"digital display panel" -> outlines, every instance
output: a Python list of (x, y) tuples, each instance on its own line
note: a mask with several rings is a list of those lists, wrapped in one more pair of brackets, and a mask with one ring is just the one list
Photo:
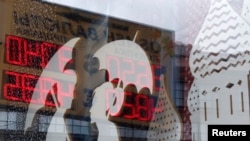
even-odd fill
[[(37, 75), (30, 74), (17, 72), (13, 71), (4, 70), (3, 74), (4, 78), (3, 88), (4, 98), (8, 100), (20, 101), (22, 102), (38, 104), (44, 104), (44, 102), (46, 106), (55, 106), (55, 103), (53, 102), (51, 97), (46, 98), (48, 94), (51, 95), (52, 93), (50, 85), (57, 84), (58, 93), (60, 93), (59, 100), (62, 104), (64, 100), (63, 96), (64, 97), (68, 97), (70, 93), (74, 90), (74, 86), (66, 81), (49, 77), (50, 76), (41, 78)], [(9, 64), (22, 67), (26, 67), (32, 70), (37, 69), (41, 70), (45, 68), (48, 70), (58, 72), (56, 71), (63, 70), (64, 66), (60, 65), (69, 58), (66, 58), (65, 55), (70, 53), (67, 47), (61, 49), (55, 64), (47, 66), (48, 63), (52, 57), (58, 50), (60, 46), (51, 43), (45, 42), (41, 42), (33, 40), (29, 40), (18, 36), (7, 35), (5, 42), (5, 63)], [(34, 99), (31, 99), (34, 92), (35, 90), (40, 95)], [(37, 79), (43, 79), (39, 83), (37, 88), (35, 89), (37, 83), (38, 83)], [(72, 75), (69, 72), (68, 75)], [(44, 98), (47, 101), (43, 101)]]
[(152, 75), (154, 83), (153, 85), (153, 89), (156, 91), (159, 91), (160, 87), (159, 83), (160, 81), (160, 72), (162, 68), (160, 68), (160, 65), (155, 64), (151, 64), (151, 67), (148, 67), (148, 65), (146, 62), (142, 61), (136, 61), (130, 58), (124, 58), (110, 55), (106, 57), (107, 69), (111, 71), (108, 73), (110, 73), (116, 76), (124, 81), (124, 83), (128, 84), (129, 83), (133, 83), (140, 87), (150, 85), (152, 79), (149, 74), (153, 71), (153, 75)]
[[(51, 86), (56, 83), (57, 84), (58, 100), (62, 105), (65, 97), (70, 97), (70, 93), (74, 92), (74, 86), (70, 83), (65, 83), (68, 81), (47, 77), (40, 78), (36, 75), (5, 70), (3, 73), (3, 88), (4, 98), (7, 100), (38, 104), (45, 104), (45, 106), (56, 106), (51, 95), (55, 95), (51, 89)], [(63, 55), (70, 53), (67, 47), (60, 51), (56, 62), (54, 66), (50, 65), (46, 66), (52, 57), (58, 50), (60, 46), (50, 43), (31, 40), (16, 36), (8, 35), (7, 34), (5, 42), (5, 61), (9, 64), (23, 67), (27, 67), (27, 69), (43, 69), (46, 67), (47, 70), (54, 71), (62, 70), (64, 66), (60, 65), (64, 61), (68, 59)], [(133, 83), (140, 87), (149, 85), (151, 79), (148, 74), (153, 70), (153, 89), (157, 92), (160, 88), (160, 73), (161, 69), (159, 65), (153, 64), (149, 68), (147, 63), (142, 61), (135, 61), (130, 58), (123, 58), (110, 55), (106, 57), (107, 70), (112, 70), (108, 73), (115, 75), (124, 81), (123, 83)], [(124, 91), (125, 102), (121, 104), (122, 109), (110, 114), (114, 117), (121, 117), (125, 119), (135, 119), (141, 121), (151, 121), (154, 113), (156, 109), (155, 108), (157, 97), (153, 95), (140, 94)], [(34, 99), (32, 96), (35, 90), (40, 95)], [(107, 91), (107, 96), (114, 91)], [(38, 79), (42, 79), (37, 87)], [(108, 96), (106, 97), (107, 101), (109, 101)]]
[[(42, 78), (42, 79), (38, 87), (35, 90), (35, 87), (39, 78), (39, 76), (37, 76), (29, 74), (20, 73), (11, 71), (4, 71), (4, 78), (5, 82), (3, 88), (4, 98), (7, 100), (23, 102), (28, 103), (40, 104), (44, 104), (44, 102), (46, 106), (54, 106), (55, 108), (55, 104), (51, 96), (51, 94), (56, 94), (51, 91), (51, 85), (56, 83), (57, 85), (58, 93), (60, 93), (60, 95), (58, 96), (60, 104), (64, 104), (64, 98), (66, 97), (70, 97), (70, 93), (74, 90), (74, 85), (65, 83), (61, 80), (57, 80), (50, 78)], [(32, 95), (36, 90), (39, 95), (40, 96), (35, 98), (37, 99), (31, 99)], [(42, 100), (46, 98), (46, 101)]]
[[(45, 68), (45, 67), (52, 57), (57, 51), (60, 47), (61, 46), (51, 43), (32, 40), (20, 37), (11, 35), (7, 35), (5, 39), (5, 61), (9, 64), (10, 64), (32, 68), (41, 69)], [(47, 69), (58, 71), (58, 70), (63, 68), (65, 66), (61, 66), (61, 64), (64, 60), (69, 59), (64, 57), (64, 54), (68, 53), (72, 53), (67, 50), (67, 48), (64, 48), (64, 50), (60, 52), (59, 56), (58, 57), (58, 62), (54, 64), (56, 66), (48, 66)]]

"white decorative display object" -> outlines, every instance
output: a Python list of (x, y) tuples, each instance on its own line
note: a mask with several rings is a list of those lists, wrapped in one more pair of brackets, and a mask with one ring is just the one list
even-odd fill
[(212, 0), (210, 9), (202, 27), (194, 43), (190, 56), (190, 60), (189, 62), (192, 74), (195, 78), (188, 97), (188, 107), (191, 114), (192, 130), (192, 140), (207, 141), (207, 126), (211, 124), (250, 124), (249, 111), (249, 81), (250, 59), (250, 34), (249, 36), (250, 28), (247, 22), (233, 10), (226, 0)]

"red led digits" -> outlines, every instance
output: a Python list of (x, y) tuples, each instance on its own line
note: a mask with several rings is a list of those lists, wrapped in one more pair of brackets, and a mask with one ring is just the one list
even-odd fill
[(6, 71), (6, 76), (8, 76), (7, 82), (8, 83), (4, 85), (4, 97), (9, 100), (20, 101), (24, 100), (22, 99), (22, 75), (14, 72)]
[(130, 92), (125, 91), (124, 94), (125, 94), (125, 98), (123, 104), (122, 102), (122, 107), (119, 115), (112, 115), (114, 116), (118, 116), (129, 119), (135, 119), (143, 121), (149, 121), (153, 118), (153, 114), (155, 111), (154, 106), (154, 102), (152, 98), (148, 95), (142, 94), (138, 94)]
[[(46, 98), (49, 93), (49, 95), (53, 94), (52, 87), (55, 84), (57, 84), (58, 99), (63, 106), (65, 100), (68, 97), (72, 97), (72, 93), (74, 88), (74, 86), (72, 83), (64, 81), (60, 81), (49, 78), (40, 78), (40, 80), (38, 84), (37, 85), (38, 76), (9, 71), (5, 71), (6, 81), (3, 88), (4, 90), (4, 98), (8, 100), (14, 101), (18, 101), (37, 104), (42, 104), (48, 106), (55, 106), (55, 104), (52, 99), (48, 99), (45, 101), (41, 100), (45, 98)], [(37, 93), (40, 95), (35, 99), (31, 99), (33, 93)]]
[(6, 50), (6, 61), (7, 63), (21, 66), (24, 66), (36, 68), (43, 68), (46, 66), (50, 59), (55, 53), (58, 50), (59, 46), (46, 42), (41, 42), (27, 39), (15, 36), (8, 35), (10, 36), (6, 36), (6, 46), (5, 44)]
[(126, 118), (132, 119), (136, 117), (136, 112), (133, 100), (134, 96), (133, 98), (133, 93), (131, 92), (126, 92), (125, 90), (125, 100), (123, 106), (123, 117)]
[(148, 77), (150, 76), (147, 74), (151, 73), (151, 70), (148, 70), (148, 64), (147, 64), (144, 62), (140, 62), (142, 61), (138, 62), (137, 63), (138, 67), (139, 65), (140, 71), (136, 74), (138, 74), (136, 78), (137, 78), (136, 82), (138, 82), (135, 84), (139, 84), (138, 85), (143, 87), (144, 86), (149, 86), (151, 82), (150, 79), (153, 79)]
[[(153, 78), (149, 78), (149, 75), (147, 74), (151, 73), (151, 70), (148, 69), (148, 64), (144, 62), (140, 61), (135, 61), (131, 59), (127, 58), (121, 58), (114, 56), (107, 56), (106, 62), (107, 66), (108, 71), (109, 69), (109, 74), (113, 74), (108, 77), (115, 76), (122, 79), (121, 80), (125, 83), (123, 84), (135, 84), (136, 86), (143, 87), (147, 86), (151, 83), (151, 79), (153, 79), (153, 90), (158, 91), (160, 90), (160, 79), (161, 69), (160, 65), (154, 65), (156, 64), (151, 65), (152, 72), (153, 74)], [(113, 78), (109, 78), (109, 80), (115, 79)]]
[[(150, 79), (153, 79), (154, 81), (153, 89), (157, 91), (160, 90), (160, 75), (161, 67), (158, 65), (152, 65), (151, 68), (153, 72), (154, 73), (153, 78), (149, 78), (149, 73), (151, 73), (151, 69), (150, 71), (146, 62), (138, 61), (133, 60), (129, 58), (122, 58), (115, 56), (107, 56), (106, 60), (107, 68), (107, 69), (111, 75), (108, 76), (111, 77), (116, 77), (121, 79), (124, 83), (125, 84), (133, 84), (140, 87), (144, 87), (150, 85), (151, 81)], [(129, 119), (135, 119), (143, 121), (148, 121), (152, 120), (153, 116), (153, 114), (155, 111), (154, 102), (152, 98), (148, 95), (142, 94), (133, 94), (135, 93), (124, 91), (125, 96), (125, 100), (122, 104), (121, 112), (116, 111), (115, 113), (112, 113), (112, 116), (118, 116)], [(107, 101), (109, 101), (111, 97), (107, 97)], [(109, 94), (110, 96), (111, 92), (105, 92)], [(109, 78), (109, 80), (115, 79), (113, 78)], [(162, 109), (157, 109), (155, 110), (159, 111)], [(120, 114), (115, 114), (118, 113)]]
[[(46, 69), (57, 72), (64, 70), (65, 61), (66, 62), (71, 59), (65, 56), (71, 56), (71, 51), (68, 47), (62, 46), (57, 55), (51, 64), (54, 64), (48, 66), (48, 63), (58, 50), (59, 46), (51, 43), (32, 40), (10, 35), (6, 36), (5, 52), (6, 51), (5, 55), (5, 59), (7, 63), (20, 66), (42, 69), (46, 67)], [(74, 89), (74, 85), (68, 82), (61, 81), (59, 82), (53, 79), (41, 77), (38, 85), (35, 84), (38, 82), (38, 76), (8, 71), (6, 71), (7, 82), (4, 85), (4, 97), (9, 100), (28, 102), (39, 104), (44, 104), (48, 106), (54, 106), (53, 99), (45, 101), (44, 100), (47, 96), (52, 94), (51, 88), (53, 84), (57, 83), (58, 91), (60, 94), (59, 100), (63, 105), (63, 101), (69, 97), (72, 97), (72, 93)], [(38, 93), (39, 96), (33, 98), (34, 93)], [(71, 71), (66, 71), (67, 74), (73, 74), (69, 72)]]
[[(30, 42), (29, 44), (28, 42), (26, 46), (24, 46), (24, 51), (22, 52), (20, 52), (20, 54), (23, 53), (23, 57), (26, 61), (25, 62), (26, 65), (23, 66), (33, 66), (40, 67), (42, 63), (41, 56), (42, 52), (41, 51), (41, 47), (40, 43), (36, 42)], [(27, 42), (24, 38), (23, 41)]]
[(42, 59), (41, 65), (43, 69), (47, 64), (52, 56), (54, 55), (58, 48), (55, 44), (50, 43), (46, 42), (44, 42), (41, 44), (42, 50), (41, 60)]
[(150, 107), (151, 104), (150, 103), (149, 97), (147, 95), (141, 94), (137, 94), (136, 97), (135, 102), (136, 100), (135, 104), (136, 102), (136, 110), (137, 116), (139, 120), (147, 121), (151, 119), (151, 115), (152, 115), (151, 111), (153, 107)]
[(131, 84), (129, 83), (137, 85), (135, 78), (135, 66), (134, 61), (130, 59), (124, 59), (126, 58), (122, 59), (122, 61), (118, 61), (121, 63), (121, 67), (116, 70), (120, 72), (121, 71), (122, 76), (118, 77), (126, 84)]
[[(147, 64), (144, 62), (139, 61), (135, 61), (131, 59), (127, 58), (121, 58), (114, 56), (107, 56), (107, 69), (110, 71), (111, 77), (114, 76), (121, 79), (124, 83), (125, 84), (135, 84), (136, 86), (143, 87), (149, 85), (150, 81), (149, 75), (147, 74), (151, 73), (151, 70), (148, 70)], [(109, 78), (109, 80), (115, 79), (113, 78)]]
[[(58, 50), (58, 56), (59, 64), (58, 62), (59, 66), (59, 70), (64, 70), (65, 66), (65, 64), (69, 63), (68, 61), (72, 59), (73, 58), (69, 58), (65, 56), (72, 56), (71, 52), (72, 54), (72, 52), (70, 48), (65, 46), (62, 46), (61, 49)], [(75, 74), (71, 71), (66, 71), (63, 73), (68, 74)], [(75, 63), (71, 61), (70, 63)]]
[(23, 66), (25, 66), (27, 65), (27, 61), (26, 59), (28, 58), (24, 57), (24, 47), (28, 46), (27, 45), (27, 41), (19, 37), (13, 36), (7, 36), (6, 39), (6, 61), (11, 64)]
[(20, 101), (35, 103), (39, 103), (40, 99), (39, 99), (40, 97), (36, 99), (31, 100), (32, 94), (33, 94), (35, 85), (38, 79), (38, 77), (33, 75), (23, 74), (19, 74), (22, 78), (22, 90), (23, 94), (22, 95), (22, 100)]
[[(44, 98), (47, 97), (47, 94), (52, 95), (50, 94), (54, 94), (52, 90), (52, 86), (57, 83), (57, 81), (53, 79), (49, 78), (41, 77), (38, 79), (41, 81), (38, 81), (38, 85), (35, 88), (39, 94), (40, 97), (41, 95), (42, 99), (46, 99)], [(41, 101), (41, 104), (44, 104), (48, 106), (55, 106), (54, 101), (53, 103), (52, 97), (49, 96), (47, 100), (45, 101)]]

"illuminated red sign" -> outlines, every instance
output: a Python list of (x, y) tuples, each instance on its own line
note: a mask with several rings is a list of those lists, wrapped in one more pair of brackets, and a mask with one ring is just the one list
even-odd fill
[[(64, 101), (67, 97), (72, 97), (72, 93), (74, 90), (74, 85), (66, 81), (58, 80), (52, 78), (35, 76), (35, 75), (5, 70), (4, 75), (6, 82), (3, 83), (4, 98), (8, 100), (45, 105), (48, 106), (56, 106), (51, 95), (54, 95), (51, 86), (57, 85), (58, 98), (58, 102), (63, 105)], [(45, 67), (54, 71), (61, 70), (66, 66), (61, 65), (72, 58), (67, 58), (65, 54), (73, 53), (65, 48), (63, 48), (60, 52), (53, 66), (47, 66), (47, 64), (60, 47), (51, 43), (31, 40), (15, 36), (6, 36), (5, 52), (6, 50), (5, 61), (10, 64), (24, 67), (42, 69)], [(158, 91), (160, 90), (160, 74), (162, 68), (158, 65), (151, 64), (149, 68), (147, 63), (143, 61), (136, 61), (130, 58), (127, 58), (110, 55), (106, 57), (107, 70), (112, 74), (122, 80), (124, 84), (134, 84), (142, 88), (152, 83), (148, 74), (152, 72), (153, 82), (153, 90)], [(132, 93), (134, 92), (123, 91), (124, 99), (118, 98), (119, 105), (117, 106), (122, 108), (113, 109), (110, 114), (112, 117), (120, 117), (128, 119), (134, 119), (144, 121), (150, 121), (153, 117), (153, 113), (157, 110), (163, 110), (161, 109), (155, 109), (156, 96), (151, 95)], [(106, 100), (110, 101), (109, 95), (117, 93), (114, 88), (113, 90), (106, 91)], [(31, 97), (35, 90), (38, 95), (35, 99)], [(37, 86), (38, 80), (40, 79), (39, 83)]]
[[(155, 104), (156, 104), (154, 100), (155, 96), (151, 95), (133, 93), (133, 92), (124, 91), (124, 96), (126, 98), (121, 98), (123, 95), (119, 94), (119, 92), (114, 89), (113, 89), (106, 91), (107, 99), (107, 103), (110, 103), (110, 100), (109, 95), (116, 94), (118, 98), (116, 102), (118, 103), (117, 107), (122, 107), (120, 108), (115, 108), (118, 110), (112, 111), (111, 115), (125, 118), (130, 119), (136, 119), (142, 121), (148, 121), (152, 120), (154, 112), (157, 110), (162, 110), (160, 109), (155, 109)], [(135, 61), (129, 58), (123, 58), (110, 55), (106, 57), (107, 70), (109, 70), (112, 75), (116, 76), (122, 80), (124, 84), (133, 84), (142, 88), (145, 86), (150, 85), (149, 83), (151, 83), (150, 79), (151, 79), (148, 74), (152, 72), (151, 71), (149, 67), (147, 67), (147, 63), (143, 61)], [(154, 82), (153, 89), (158, 91), (159, 89), (160, 91), (160, 69), (161, 69), (159, 65), (152, 65), (151, 69), (156, 73), (153, 76)], [(111, 82), (116, 83), (118, 83), (118, 79), (114, 82), (115, 79)], [(109, 80), (113, 79), (109, 75)], [(111, 107), (107, 107), (108, 110)]]
[[(45, 67), (51, 58), (57, 51), (60, 47), (60, 46), (51, 43), (45, 42), (41, 42), (27, 39), (15, 36), (9, 35), (10, 36), (6, 36), (5, 42), (7, 43), (5, 44), (6, 50), (6, 55), (5, 59), (7, 63), (20, 66), (35, 68), (41, 69)], [(70, 53), (66, 47), (63, 47), (64, 50), (60, 52), (58, 59), (58, 62), (56, 63), (52, 66), (47, 66), (48, 69), (55, 70), (61, 69), (65, 66), (61, 66), (62, 62), (69, 59), (70, 58), (65, 58), (65, 54)]]
[(152, 96), (141, 94), (137, 94), (130, 92), (125, 92), (125, 97), (126, 100), (124, 101), (123, 108), (121, 112), (121, 116), (125, 118), (142, 120), (143, 121), (150, 121), (153, 117), (154, 112), (155, 110), (154, 106), (154, 102), (152, 98)]
[(158, 104), (156, 103), (157, 99), (157, 96), (152, 95), (148, 93), (149, 89), (146, 88), (141, 91), (142, 92), (136, 93), (134, 85), (127, 86), (125, 90), (123, 90), (120, 86), (119, 88), (120, 84), (117, 80), (117, 79), (111, 82), (106, 82), (102, 85), (99, 87), (95, 89), (95, 91), (93, 95), (93, 103), (92, 103), (95, 108), (91, 109), (91, 113), (94, 113), (96, 109), (102, 110), (94, 114), (95, 115), (99, 115), (97, 116), (102, 118), (103, 114), (98, 114), (101, 112), (106, 111), (106, 116), (117, 117), (142, 121), (146, 121), (146, 122), (150, 121), (155, 117), (153, 116), (156, 111), (158, 112), (163, 110), (165, 108), (161, 107), (154, 107)]
[[(28, 67), (35, 68), (43, 68), (46, 66), (50, 59), (60, 47), (60, 46), (51, 43), (45, 42), (41, 42), (27, 39), (16, 36), (8, 35), (10, 36), (6, 36), (6, 55), (5, 59), (7, 63), (15, 65)], [(118, 71), (110, 73), (117, 73), (117, 76), (121, 76), (118, 78), (122, 78), (126, 81), (129, 78), (134, 78), (133, 82), (140, 86), (147, 85), (149, 82), (148, 73), (152, 71), (148, 69), (147, 65), (144, 61), (138, 62), (140, 61), (136, 62), (130, 59), (122, 59), (115, 56), (107, 56), (108, 67), (111, 67), (113, 64), (117, 69), (108, 69), (112, 71)], [(53, 66), (47, 66), (47, 68), (55, 71), (60, 70), (65, 67), (60, 64), (70, 58), (65, 58), (65, 54), (71, 53), (67, 48), (63, 48), (64, 50), (60, 52), (58, 58), (58, 62), (53, 64)], [(154, 90), (159, 91), (159, 83), (160, 73), (159, 73), (162, 68), (158, 65), (151, 65), (151, 66), (154, 73), (153, 77), (154, 81)], [(120, 70), (124, 70), (125, 67), (125, 71), (120, 75)], [(141, 67), (134, 67), (139, 66)]]
[[(158, 91), (160, 88), (160, 69), (161, 69), (159, 65), (151, 65), (151, 68), (147, 67), (148, 64), (146, 62), (142, 61), (134, 61), (133, 59), (127, 58), (123, 58), (115, 56), (107, 56), (106, 61), (107, 66), (107, 70), (109, 70), (109, 73), (119, 78), (126, 84), (134, 84), (140, 87), (144, 87), (145, 86), (150, 85), (151, 81), (152, 78), (149, 77), (149, 73), (154, 72), (153, 76), (154, 82), (153, 89)], [(110, 77), (109, 80), (111, 79)]]
[[(48, 106), (55, 106), (55, 104), (53, 101), (52, 97), (49, 96), (54, 93), (50, 92), (51, 88), (51, 85), (57, 84), (57, 91), (60, 95), (58, 98), (59, 101), (63, 106), (64, 102), (64, 98), (71, 97), (72, 97), (72, 95), (68, 95), (72, 93), (74, 89), (74, 85), (65, 81), (60, 80), (60, 81), (50, 78), (39, 78), (43, 80), (41, 80), (37, 88), (35, 89), (36, 84), (39, 77), (33, 75), (21, 73), (10, 71), (5, 71), (4, 74), (6, 82), (3, 89), (4, 91), (4, 98), (8, 100), (18, 101), (30, 103), (40, 104)], [(38, 94), (39, 92), (39, 97), (36, 97), (36, 99), (31, 99), (34, 90), (36, 90)], [(46, 99), (46, 101), (45, 101), (41, 99)]]

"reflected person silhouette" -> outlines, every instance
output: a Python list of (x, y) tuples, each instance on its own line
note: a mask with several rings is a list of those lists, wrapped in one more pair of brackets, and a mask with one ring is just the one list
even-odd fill
[[(72, 52), (75, 45), (81, 38), (74, 38), (70, 40), (59, 49), (50, 60), (44, 69), (39, 78), (34, 89), (31, 99), (31, 101), (35, 101), (38, 97), (43, 103), (40, 105), (35, 105), (31, 103), (30, 104), (27, 112), (24, 132), (25, 140), (37, 140), (35, 139), (44, 140), (48, 140), (59, 141), (66, 140), (70, 140), (67, 133), (65, 129), (65, 123), (63, 117), (64, 113), (67, 109), (71, 107), (73, 96), (74, 91), (73, 88), (76, 83), (76, 73), (68, 72), (74, 70), (67, 67), (72, 60)], [(65, 59), (59, 63), (61, 67), (57, 70), (58, 69), (52, 70), (57, 73), (58, 77), (62, 78), (61, 82), (60, 80), (49, 79), (50, 81), (45, 84), (45, 81), (49, 75), (49, 68), (54, 65), (58, 64), (58, 59), (63, 53)], [(54, 130), (53, 133), (57, 132), (61, 133), (60, 138), (54, 134), (48, 132), (52, 131), (52, 126), (51, 122), (53, 122), (56, 118), (58, 124), (64, 127), (63, 128)], [(52, 110), (50, 108), (46, 110), (47, 106), (46, 107), (48, 97), (52, 100), (56, 107), (56, 110), (51, 111)], [(67, 85), (69, 93), (65, 94), (61, 89)], [(42, 90), (43, 93), (48, 93), (44, 96), (40, 96)], [(66, 51), (70, 53), (64, 55), (65, 50)], [(68, 80), (70, 81), (63, 81), (63, 78)], [(49, 114), (48, 116), (48, 110), (50, 111)], [(40, 137), (40, 133), (43, 135)], [(52, 140), (52, 135), (54, 137)]]
[[(71, 141), (71, 140), (69, 135), (65, 124), (65, 120), (64, 115), (67, 109), (71, 108), (73, 97), (73, 93), (71, 96), (64, 98), (64, 100), (62, 104), (60, 104), (57, 97), (54, 97), (58, 95), (58, 92), (55, 90), (58, 88), (54, 89), (54, 95), (52, 95), (52, 97), (55, 102), (55, 104), (57, 109), (52, 119), (47, 132), (46, 141)], [(55, 132), (61, 132), (60, 136), (55, 136)], [(55, 127), (59, 125), (60, 127), (60, 129), (59, 129)], [(53, 123), (56, 123), (54, 126)], [(76, 83), (76, 79), (75, 77), (75, 81)]]
[(98, 141), (119, 141), (118, 132), (115, 124), (108, 119), (110, 114), (110, 110), (116, 105), (113, 105), (116, 98), (117, 98), (115, 93), (110, 97), (112, 97), (110, 101), (107, 101), (106, 93), (105, 92), (110, 89), (114, 89), (114, 88), (113, 84), (109, 82), (105, 82), (105, 83), (95, 89), (93, 96), (92, 106), (90, 110), (91, 123), (95, 123), (98, 129)]

